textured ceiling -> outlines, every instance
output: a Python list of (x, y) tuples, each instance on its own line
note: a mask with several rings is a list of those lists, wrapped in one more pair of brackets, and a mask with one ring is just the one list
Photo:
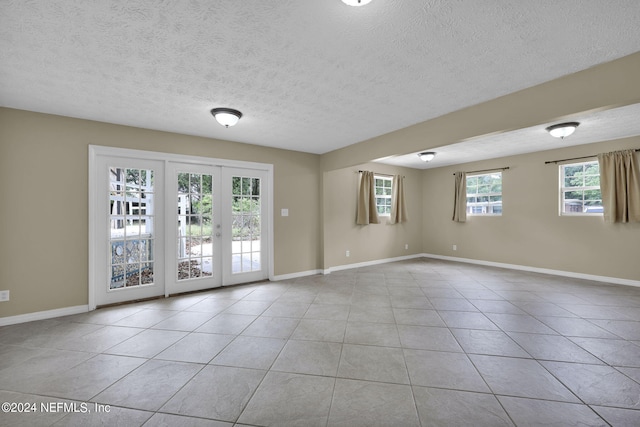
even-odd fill
[[(373, 0), (367, 7), (348, 7), (339, 0), (163, 0), (0, 0), (0, 106), (316, 153), (324, 153), (636, 52), (640, 46), (640, 2), (636, 0), (597, 1), (571, 0), (457, 0)], [(214, 106), (240, 109), (245, 114), (237, 126), (225, 130), (208, 113)]]
[(475, 161), (567, 147), (623, 138), (640, 135), (640, 103), (628, 106), (576, 116), (571, 119), (580, 123), (574, 134), (563, 139), (554, 138), (546, 131), (546, 127), (559, 122), (551, 123), (499, 134), (473, 138), (457, 143), (425, 150), (437, 153), (435, 158), (428, 163), (421, 160), (418, 156), (419, 152), (389, 157), (375, 160), (376, 162), (419, 169), (427, 169)]

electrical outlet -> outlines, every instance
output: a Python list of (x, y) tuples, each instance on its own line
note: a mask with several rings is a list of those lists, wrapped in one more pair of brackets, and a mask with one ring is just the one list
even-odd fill
[(452, 251), (457, 251), (457, 245), (454, 244), (452, 248), (454, 250)]
[(9, 301), (10, 299), (10, 291), (8, 290), (3, 290), (5, 291), (0, 291), (0, 302), (3, 301)]
[(346, 250), (346, 257), (350, 257), (350, 251), (348, 250)]
[(407, 244), (405, 244), (405, 250), (408, 250), (409, 249), (409, 245)]

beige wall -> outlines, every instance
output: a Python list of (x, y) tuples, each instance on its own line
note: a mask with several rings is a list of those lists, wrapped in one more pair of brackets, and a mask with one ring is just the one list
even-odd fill
[(274, 263), (276, 276), (318, 269), (321, 261), (319, 156), (309, 154), (108, 124), (15, 110), (0, 107), (0, 290), (10, 290), (11, 301), (0, 303), (0, 317), (87, 304), (88, 250), (88, 145), (99, 145), (274, 164), (274, 209), (277, 214), (281, 208), (289, 208), (289, 217), (274, 216)]
[[(323, 199), (324, 269), (345, 265), (417, 254), (422, 252), (422, 223), (421, 170), (397, 167), (379, 164), (362, 164), (354, 167), (325, 172), (323, 178)], [(355, 224), (358, 178), (357, 170), (368, 170), (388, 175), (400, 174), (404, 176), (406, 203), (409, 221), (399, 224), (389, 224), (387, 218), (381, 217), (381, 223), (363, 226)], [(350, 257), (346, 257), (346, 250), (350, 250)], [(409, 244), (409, 249), (405, 250), (405, 244)]]
[[(558, 165), (544, 163), (548, 161), (584, 156), (626, 148), (640, 148), (640, 136), (621, 140), (580, 146), (428, 170), (423, 173), (423, 249), (425, 253), (580, 273), (640, 281), (640, 224), (605, 224), (601, 216), (591, 217), (575, 217), (559, 216), (559, 178)], [(451, 221), (453, 202), (454, 182), (453, 172), (479, 170), (510, 166), (503, 174), (503, 215), (499, 217), (470, 216), (465, 224)], [(456, 243), (457, 251), (451, 249)]]
[[(543, 164), (545, 160), (592, 154), (625, 147), (640, 148), (640, 139), (632, 139), (424, 171), (369, 164), (371, 160), (455, 143), (468, 138), (573, 118), (587, 112), (640, 102), (640, 52), (629, 56), (486, 102), (319, 156), (270, 148), (0, 108), (0, 290), (11, 290), (11, 301), (0, 303), (0, 317), (87, 304), (88, 247), (87, 148), (89, 144), (274, 164), (274, 260), (276, 276), (421, 253), (427, 253), (640, 280), (637, 246), (640, 241), (640, 225), (605, 225), (600, 218), (569, 218), (557, 216), (557, 167)], [(381, 173), (394, 173), (399, 169), (405, 175), (409, 218), (408, 224), (359, 226), (354, 225), (357, 178), (354, 170), (368, 168)], [(453, 170), (511, 166), (505, 177), (504, 215), (499, 218), (472, 218), (467, 224), (455, 224), (450, 220)], [(280, 217), (281, 208), (289, 208), (289, 217)], [(458, 252), (451, 251), (451, 244), (458, 244)]]

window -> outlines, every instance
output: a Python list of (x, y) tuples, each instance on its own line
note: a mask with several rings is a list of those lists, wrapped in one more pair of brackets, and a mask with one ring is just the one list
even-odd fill
[(378, 215), (383, 216), (390, 216), (391, 212), (392, 198), (392, 177), (379, 176), (375, 176), (375, 184), (376, 204)]
[(468, 176), (466, 181), (467, 193), (467, 214), (472, 215), (502, 215), (502, 172), (496, 172), (487, 174)]
[(561, 215), (589, 214), (602, 215), (603, 213), (602, 198), (600, 188), (600, 182), (599, 165), (597, 161), (591, 161), (578, 163), (560, 165), (560, 184), (561, 190), (560, 211)]

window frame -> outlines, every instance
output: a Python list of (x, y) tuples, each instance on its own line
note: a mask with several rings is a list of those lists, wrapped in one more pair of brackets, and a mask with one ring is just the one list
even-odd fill
[[(391, 176), (382, 175), (374, 174), (374, 189), (376, 201), (376, 210), (379, 217), (390, 217), (391, 215), (393, 191), (393, 177)], [(389, 186), (378, 186), (378, 179), (389, 183)], [(378, 194), (378, 187), (384, 190), (388, 188), (388, 194)], [(380, 199), (390, 201), (382, 205), (378, 203)], [(386, 212), (380, 212), (381, 206)]]
[[(565, 169), (568, 167), (582, 166), (584, 172), (589, 164), (595, 164), (599, 167), (598, 159), (594, 157), (592, 160), (587, 160), (578, 162), (564, 163), (559, 164), (558, 172), (559, 176), (558, 185), (559, 183), (558, 202), (558, 206), (559, 216), (575, 217), (578, 216), (595, 216), (593, 217), (603, 216), (604, 212), (604, 208), (599, 212), (586, 212), (583, 210), (587, 207), (584, 204), (585, 200), (584, 196), (584, 192), (589, 191), (596, 191), (601, 192), (600, 187), (600, 176), (598, 172), (598, 185), (565, 186), (566, 177), (565, 174)], [(583, 212), (577, 212), (565, 211), (565, 200), (573, 200), (571, 199), (565, 199), (564, 196), (567, 191), (578, 191), (583, 192), (582, 197), (582, 202)], [(583, 176), (583, 184), (585, 184), (586, 176)], [(602, 196), (600, 192), (600, 201), (602, 205)]]
[[(501, 170), (497, 171), (467, 174), (465, 179), (466, 189), (465, 209), (468, 217), (469, 216), (499, 217), (503, 215), (503, 175)], [(478, 190), (480, 186), (476, 184), (476, 192), (472, 194), (469, 194), (469, 189), (468, 180), (471, 178), (478, 178), (486, 176), (491, 176), (494, 175), (500, 175), (500, 192), (479, 193)], [(477, 197), (500, 197), (499, 206), (500, 204), (500, 212), (479, 212), (480, 213), (473, 212), (473, 207), (492, 207), (493, 210), (490, 199), (488, 202), (475, 202), (477, 206), (470, 206), (469, 197)]]

